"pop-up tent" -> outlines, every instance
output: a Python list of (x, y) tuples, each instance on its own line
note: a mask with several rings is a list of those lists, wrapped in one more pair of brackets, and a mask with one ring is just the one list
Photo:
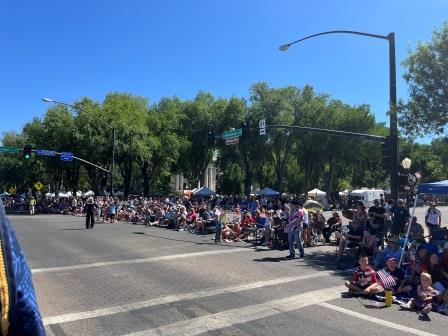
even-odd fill
[[(415, 211), (419, 194), (447, 195), (448, 193), (448, 180), (442, 180), (444, 181), (439, 181), (437, 182), (420, 184), (417, 189), (417, 193), (415, 199), (412, 212), (411, 219), (415, 215)], [(411, 225), (408, 225), (408, 228), (404, 244), (404, 246), (406, 246), (408, 241), (409, 233)], [(403, 254), (402, 254), (400, 259), (399, 266), (401, 265)]]
[(279, 196), (280, 194), (279, 192), (267, 187), (256, 192), (255, 194), (261, 196), (272, 197)]
[(308, 196), (313, 197), (326, 196), (326, 192), (323, 191), (318, 189), (319, 188), (315, 188), (315, 189), (308, 191)]
[(430, 194), (435, 194), (439, 195), (448, 194), (448, 180), (447, 180), (442, 181), (422, 184), (418, 186), (418, 194), (425, 194), (423, 193)]
[(210, 189), (204, 186), (204, 187), (201, 188), (194, 193), (195, 196), (212, 196), (216, 195), (216, 193)]

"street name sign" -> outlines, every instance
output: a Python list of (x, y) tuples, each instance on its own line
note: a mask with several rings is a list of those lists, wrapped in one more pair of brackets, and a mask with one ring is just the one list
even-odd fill
[(60, 155), (60, 160), (65, 161), (72, 161), (73, 159), (73, 153), (71, 152), (61, 152)]
[(225, 139), (225, 144), (228, 145), (235, 145), (239, 143), (239, 137), (232, 137), (234, 138), (229, 138)]
[(0, 147), (0, 153), (17, 153), (19, 152), (19, 148), (13, 147)]
[(239, 129), (231, 130), (232, 131), (227, 131), (222, 134), (222, 138), (225, 139), (233, 138), (238, 137), (242, 135), (242, 130), (240, 127)]
[(40, 156), (54, 156), (56, 155), (56, 151), (50, 150), (40, 149), (36, 149), (36, 154)]

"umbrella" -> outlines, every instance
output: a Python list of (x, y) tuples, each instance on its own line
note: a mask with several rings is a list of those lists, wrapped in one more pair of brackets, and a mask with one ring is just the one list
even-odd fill
[(323, 209), (323, 205), (316, 201), (312, 200), (308, 200), (304, 203), (303, 207), (307, 209), (317, 209), (321, 210)]

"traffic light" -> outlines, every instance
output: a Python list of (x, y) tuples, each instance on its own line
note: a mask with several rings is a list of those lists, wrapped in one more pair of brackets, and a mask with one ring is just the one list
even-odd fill
[(214, 132), (212, 131), (208, 131), (207, 140), (207, 141), (209, 147), (213, 147), (215, 143), (215, 139)]
[(30, 160), (32, 155), (32, 146), (30, 145), (25, 145), (23, 151), (23, 159), (26, 160)]
[(385, 142), (381, 144), (382, 158), (382, 167), (384, 170), (389, 171), (390, 169), (390, 162), (391, 144), (392, 142), (390, 137), (386, 137), (386, 138)]
[(249, 136), (250, 134), (250, 123), (248, 122), (243, 122), (241, 125), (242, 133), (242, 137), (245, 138)]

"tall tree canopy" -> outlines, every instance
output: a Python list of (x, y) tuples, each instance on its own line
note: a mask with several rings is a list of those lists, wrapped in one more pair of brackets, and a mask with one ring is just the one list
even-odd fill
[(430, 133), (439, 135), (444, 133), (444, 128), (448, 121), (448, 22), (446, 22), (440, 30), (434, 30), (431, 42), (420, 42), (417, 46), (415, 51), (410, 51), (408, 57), (404, 60), (402, 64), (406, 69), (404, 76), (409, 85), (410, 100), (406, 103), (401, 104), (400, 122), (406, 133), (410, 135), (423, 135)]

